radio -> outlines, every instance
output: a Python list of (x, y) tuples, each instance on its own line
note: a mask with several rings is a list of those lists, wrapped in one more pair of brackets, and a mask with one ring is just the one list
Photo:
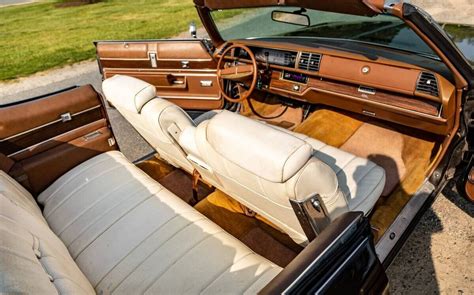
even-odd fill
[(293, 72), (288, 71), (284, 70), (281, 75), (281, 79), (290, 81), (298, 83), (307, 84), (308, 80), (308, 76), (304, 74)]

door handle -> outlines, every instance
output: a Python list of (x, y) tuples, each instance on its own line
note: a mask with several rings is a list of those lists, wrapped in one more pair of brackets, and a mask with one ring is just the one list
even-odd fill
[(189, 68), (189, 61), (185, 60), (184, 60), (180, 62), (182, 63), (181, 64), (182, 68), (186, 68), (185, 69)]
[(157, 60), (156, 53), (154, 52), (149, 52), (149, 57), (152, 69), (153, 68), (157, 68)]

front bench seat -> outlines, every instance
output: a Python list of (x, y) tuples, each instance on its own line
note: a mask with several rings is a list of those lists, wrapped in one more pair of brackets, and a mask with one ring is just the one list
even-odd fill
[(308, 200), (316, 194), (320, 195), (328, 214), (329, 220), (333, 220), (347, 211), (361, 211), (368, 215), (380, 196), (385, 184), (385, 171), (374, 163), (329, 146), (310, 138), (227, 111), (222, 111), (195, 127), (188, 127), (182, 132), (179, 142), (183, 148), (194, 159), (203, 164), (194, 166), (203, 175), (213, 174), (207, 180), (254, 211), (264, 216), (284, 231), (296, 242), (302, 244), (307, 243), (307, 238), (289, 201), (303, 202)]
[(115, 151), (102, 154), (83, 163), (61, 177), (37, 198), (44, 207), (43, 217), (32, 196), (5, 173), (0, 173), (0, 274), (0, 292), (82, 294), (104, 294), (115, 293), (119, 294), (160, 293), (170, 294), (195, 293), (256, 293), (280, 272), (281, 268), (258, 255), (152, 179), (131, 163), (120, 152)]
[[(307, 239), (291, 207), (289, 200), (302, 201), (310, 195), (316, 193), (321, 194), (331, 221), (346, 211), (361, 211), (368, 215), (380, 196), (385, 184), (385, 171), (371, 161), (353, 155), (306, 136), (250, 119), (235, 113), (220, 110), (207, 112), (193, 122), (181, 108), (163, 99), (155, 97), (156, 93), (154, 86), (135, 78), (117, 75), (104, 81), (103, 87), (106, 98), (114, 104), (124, 116), (152, 145), (165, 160), (192, 173), (193, 169), (197, 169), (205, 181), (222, 190), (256, 212), (263, 215), (292, 237), (298, 243), (306, 243)], [(300, 147), (293, 155), (291, 144)], [(280, 139), (271, 138), (267, 134), (272, 134)]]

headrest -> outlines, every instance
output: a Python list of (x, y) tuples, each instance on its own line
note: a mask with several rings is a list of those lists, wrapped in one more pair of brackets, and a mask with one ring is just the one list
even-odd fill
[(116, 75), (103, 81), (102, 88), (106, 99), (112, 103), (116, 107), (125, 109), (132, 112), (139, 113), (145, 104), (156, 97), (156, 88), (152, 85), (146, 82), (129, 76), (120, 75)]
[(312, 155), (312, 147), (304, 141), (283, 131), (266, 124), (248, 118), (238, 114), (227, 111), (223, 111), (212, 118), (208, 122), (206, 133), (207, 139), (216, 152), (231, 162), (249, 171), (262, 178), (272, 182), (281, 183), (286, 181), (294, 175), (302, 168)]

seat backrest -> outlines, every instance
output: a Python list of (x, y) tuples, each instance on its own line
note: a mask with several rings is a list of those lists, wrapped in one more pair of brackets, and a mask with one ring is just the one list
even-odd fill
[(307, 238), (290, 204), (290, 200), (304, 201), (318, 193), (325, 204), (331, 205), (332, 214), (338, 215), (343, 212), (348, 211), (346, 199), (339, 190), (337, 176), (331, 168), (314, 156), (312, 147), (303, 140), (271, 126), (228, 111), (223, 111), (210, 119), (199, 124), (194, 132), (197, 157), (207, 164), (214, 177), (219, 188), (256, 212), (264, 216), (288, 234), (298, 243), (305, 243)]
[(186, 158), (186, 155), (176, 142), (179, 135), (187, 126), (196, 126), (187, 113), (179, 107), (163, 99), (156, 97), (156, 89), (153, 85), (138, 79), (132, 77), (120, 75), (116, 75), (103, 81), (103, 91), (106, 98), (159, 154), (160, 156), (171, 164), (184, 169), (188, 171), (192, 171), (192, 166)]
[(51, 230), (42, 215), (40, 209), (31, 195), (4, 172), (0, 171), (0, 289), (0, 293), (43, 294), (95, 294), (94, 290), (90, 283), (72, 259), (67, 249), (62, 242)]

